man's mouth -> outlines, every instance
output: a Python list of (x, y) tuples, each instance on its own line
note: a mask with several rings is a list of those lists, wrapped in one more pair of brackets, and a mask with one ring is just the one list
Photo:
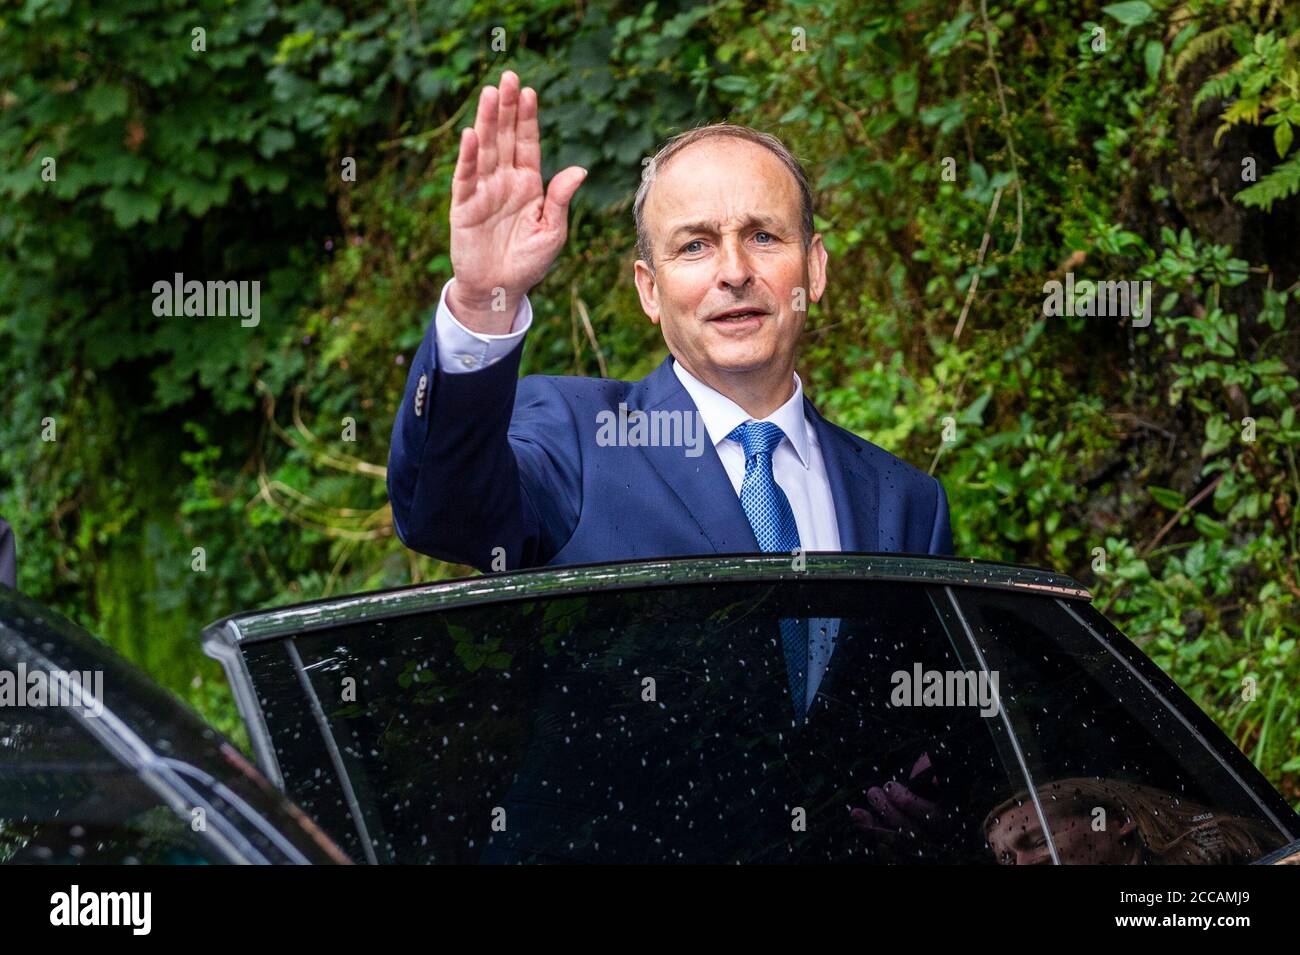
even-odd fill
[(709, 320), (729, 324), (739, 324), (754, 318), (760, 318), (766, 315), (767, 311), (754, 307), (738, 307), (714, 314)]

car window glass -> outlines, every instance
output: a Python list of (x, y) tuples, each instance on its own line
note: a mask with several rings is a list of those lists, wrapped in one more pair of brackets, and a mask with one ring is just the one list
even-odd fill
[(1090, 633), (1082, 619), (1055, 599), (976, 589), (952, 589), (991, 673), (999, 674), (999, 692), (1027, 762), (1035, 792), (1019, 785), (990, 808), (985, 826), (990, 842), (1004, 863), (1023, 864), (1048, 861), (1048, 850), (1034, 801), (1036, 795), (1062, 863), (1145, 864), (1230, 864), (1250, 861), (1283, 844), (1285, 835), (1242, 778), (1157, 694), (1152, 683)]
[[(250, 665), (261, 699), (276, 701), (267, 717), (289, 794), (344, 842), (348, 795), (321, 785), (335, 747), (377, 860), (409, 862), (610, 861), (734, 861), (995, 862), (980, 825), (988, 805), (1020, 779), (1001, 720), (981, 711), (977, 692), (960, 702), (925, 696), (920, 681), (930, 674), (967, 673), (969, 648), (939, 622), (926, 587), (876, 582), (742, 583), (646, 588), (477, 605), (315, 631), (259, 647), (259, 663)], [(796, 726), (780, 627), (792, 619), (835, 630), (833, 653), (805, 722)], [(916, 801), (874, 807), (872, 791), (893, 779), (911, 785)], [(308, 739), (312, 706), (319, 706), (328, 731), (314, 741)], [(314, 700), (305, 699), (292, 654), (299, 654)]]
[(221, 861), (197, 834), (128, 768), (114, 758), (57, 706), (19, 706), (0, 708), (0, 862), (56, 864), (198, 863)]
[(320, 825), (350, 858), (362, 861), (366, 859), (348, 797), (331, 761), (330, 753), (323, 740), (318, 719), (304, 691), (297, 660), (285, 640), (249, 643), (242, 649), (266, 724), (273, 729), (271, 742), (280, 771), (293, 779), (288, 794), (307, 815)]

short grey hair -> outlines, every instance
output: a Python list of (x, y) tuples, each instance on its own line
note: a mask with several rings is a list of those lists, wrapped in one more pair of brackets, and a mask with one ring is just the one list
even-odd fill
[(720, 123), (690, 129), (672, 137), (644, 164), (641, 181), (635, 197), (634, 208), (638, 256), (648, 264), (653, 274), (655, 268), (651, 243), (644, 217), (645, 202), (657, 175), (678, 152), (693, 144), (710, 138), (727, 137), (752, 142), (769, 150), (789, 169), (796, 181), (800, 195), (800, 218), (801, 236), (805, 250), (810, 248), (814, 232), (812, 191), (807, 177), (799, 161), (780, 139), (771, 134), (738, 124)]

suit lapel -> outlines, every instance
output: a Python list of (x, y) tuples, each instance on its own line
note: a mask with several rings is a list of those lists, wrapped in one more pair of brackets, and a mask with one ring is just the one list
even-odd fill
[[(758, 552), (758, 543), (714, 447), (706, 435), (704, 452), (697, 458), (686, 457), (682, 448), (662, 447), (637, 448), (689, 512), (716, 553)], [(861, 447), (823, 418), (805, 394), (805, 409), (817, 432), (835, 508), (842, 552), (876, 552), (879, 546), (879, 479), (874, 469), (861, 458)], [(654, 372), (632, 386), (627, 397), (628, 410), (660, 410), (699, 414), (691, 398), (672, 369), (672, 359), (669, 355)]]
[[(705, 431), (703, 453), (697, 457), (687, 457), (682, 447), (638, 447), (659, 476), (671, 489), (694, 520), (715, 553), (746, 553), (759, 551), (759, 545), (713, 444)], [(670, 355), (654, 372), (632, 386), (626, 398), (629, 411), (678, 411), (698, 417), (698, 409), (672, 369), (672, 359)], [(703, 429), (702, 419), (695, 425)]]
[(835, 507), (841, 550), (845, 552), (876, 552), (879, 546), (879, 481), (875, 469), (861, 459), (861, 448), (842, 431), (824, 420), (805, 394), (805, 404), (808, 416), (816, 428)]

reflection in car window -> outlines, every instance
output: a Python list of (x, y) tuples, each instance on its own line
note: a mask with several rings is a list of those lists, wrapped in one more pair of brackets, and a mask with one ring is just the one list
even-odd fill
[[(264, 706), (289, 794), (339, 839), (356, 841), (344, 791), (320, 781), (332, 773), (329, 745), (335, 743), (378, 861), (421, 862), (609, 861), (613, 862), (995, 862), (982, 824), (988, 809), (1025, 780), (1008, 753), (1003, 721), (969, 703), (946, 706), (900, 690), (900, 675), (964, 673), (971, 653), (940, 624), (925, 587), (876, 582), (742, 583), (604, 592), (473, 606), (306, 633), (292, 640), (329, 732), (311, 739), (310, 711), (286, 642), (260, 645), (249, 660)], [(835, 647), (805, 722), (796, 725), (780, 638), (780, 620), (835, 620)]]
[(1052, 599), (965, 588), (953, 592), (990, 670), (999, 671), (1002, 699), (1027, 762), (1036, 793), (1021, 785), (991, 806), (984, 823), (992, 850), (1005, 865), (1051, 862), (1033, 796), (1041, 806), (1062, 863), (1147, 864), (1237, 864), (1252, 861), (1283, 844), (1287, 838), (1244, 783), (1185, 722), (1156, 696), (1150, 683), (1091, 634), (1081, 619)]
[(221, 861), (171, 808), (74, 722), (66, 712), (54, 707), (25, 706), (0, 709), (0, 863), (96, 864), (204, 863)]

